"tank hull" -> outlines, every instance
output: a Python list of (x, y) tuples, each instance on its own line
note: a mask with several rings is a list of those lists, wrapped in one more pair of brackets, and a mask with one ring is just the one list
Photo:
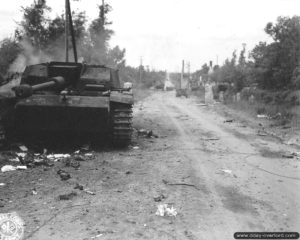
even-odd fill
[(110, 123), (109, 119), (110, 107), (110, 102), (109, 97), (70, 96), (68, 96), (63, 101), (62, 96), (54, 95), (34, 95), (28, 98), (20, 100), (15, 107), (15, 129), (17, 133), (44, 132), (46, 131), (51, 132), (59, 131), (57, 132), (96, 133), (104, 133), (108, 131)]

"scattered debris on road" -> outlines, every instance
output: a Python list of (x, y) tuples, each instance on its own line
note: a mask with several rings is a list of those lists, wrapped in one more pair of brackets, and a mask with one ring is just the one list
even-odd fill
[(60, 175), (61, 180), (65, 181), (66, 180), (70, 179), (71, 178), (70, 174), (65, 171), (60, 169), (60, 170), (57, 171), (57, 174)]
[(49, 154), (51, 155), (47, 155), (47, 158), (52, 160), (57, 161), (62, 159), (71, 157), (71, 155), (69, 154)]
[(193, 187), (198, 190), (200, 190), (196, 185), (187, 183), (171, 183), (168, 181), (164, 179), (163, 178), (162, 182), (167, 185), (174, 186), (186, 186)]
[(160, 202), (165, 199), (166, 199), (166, 196), (164, 194), (160, 194), (159, 196), (154, 197), (154, 201), (156, 202)]
[(32, 163), (36, 166), (43, 166), (41, 165), (45, 166), (50, 167), (54, 166), (54, 163), (53, 162), (49, 162), (51, 161), (43, 156), (38, 156), (36, 157), (35, 157)]
[(80, 163), (77, 161), (72, 160), (74, 159), (68, 158), (67, 157), (65, 164), (66, 167), (72, 167), (77, 170), (80, 168)]
[(28, 154), (23, 152), (21, 153), (16, 153), (17, 157), (21, 158), (19, 157), (24, 158), (27, 156), (27, 155)]
[(259, 114), (258, 113), (257, 118), (269, 118), (267, 115), (263, 114)]
[(257, 135), (260, 136), (267, 136), (268, 135), (265, 131), (261, 130), (258, 130)]
[(280, 112), (273, 115), (274, 116), (269, 116), (270, 119), (274, 119), (274, 120), (282, 118), (282, 114)]
[[(18, 152), (10, 151), (6, 152), (8, 161), (21, 164), (25, 166), (16, 166), (18, 167), (10, 166), (12, 167), (3, 166), (0, 171), (13, 171), (19, 169), (21, 170), (38, 166), (43, 166), (50, 167), (54, 166), (54, 163), (62, 160), (66, 160), (66, 166), (74, 167), (77, 171), (80, 167), (80, 163), (77, 161), (85, 161), (92, 158), (95, 155), (91, 152), (87, 152), (80, 154), (81, 150), (76, 151), (74, 154), (63, 153), (47, 154), (47, 149), (43, 149), (43, 153), (35, 153), (28, 150), (28, 148), (23, 145), (18, 146), (22, 152)], [(85, 146), (84, 149), (90, 150), (90, 147)]]
[(223, 122), (225, 123), (231, 123), (235, 120), (233, 119), (228, 119)]
[(81, 185), (78, 183), (76, 183), (76, 187), (75, 185), (74, 189), (83, 190), (84, 189), (83, 185)]
[(139, 136), (142, 135), (146, 135), (147, 134), (147, 130), (145, 129), (139, 129), (137, 132)]
[(210, 138), (202, 138), (202, 140), (207, 141), (216, 141), (221, 139), (216, 137), (212, 137)]
[(28, 148), (24, 145), (20, 145), (19, 148), (21, 151), (26, 152), (28, 151)]
[(283, 156), (281, 157), (286, 158), (294, 158), (295, 157), (295, 153), (285, 153), (281, 155)]
[(235, 174), (233, 174), (232, 170), (226, 169), (221, 169), (217, 171), (217, 174), (226, 174), (232, 177), (238, 178), (237, 177)]
[(6, 172), (18, 170), (25, 170), (28, 168), (25, 166), (18, 166), (6, 165), (1, 168), (1, 172), (4, 172), (2, 173)]
[(90, 238), (93, 239), (103, 236), (103, 234), (99, 234), (97, 235)]
[(8, 160), (11, 162), (20, 162), (20, 161), (18, 157), (14, 158)]
[(96, 193), (92, 191), (91, 191), (88, 189), (84, 189), (83, 191), (90, 195), (96, 195)]
[(285, 158), (295, 158), (300, 159), (300, 152), (289, 152), (291, 153), (286, 153), (282, 154), (282, 157)]
[(37, 191), (34, 187), (32, 190), (32, 195), (37, 195)]
[(149, 138), (158, 138), (158, 135), (154, 134), (152, 130), (141, 129), (136, 132), (138, 132), (138, 136), (143, 136)]
[(74, 197), (77, 196), (77, 193), (72, 191), (71, 193), (59, 195), (59, 200), (70, 200)]
[(176, 209), (173, 206), (173, 204), (170, 208), (168, 205), (169, 204), (161, 204), (157, 206), (157, 210), (155, 214), (158, 216), (163, 216), (161, 217), (165, 216), (176, 217), (177, 213)]
[(219, 170), (224, 173), (232, 175), (232, 170), (224, 169)]
[(292, 138), (291, 138), (283, 143), (285, 143), (285, 144), (289, 145), (293, 145), (300, 146), (300, 139), (296, 137), (297, 138), (294, 137)]
[(154, 134), (152, 130), (148, 131), (146, 136), (149, 138), (158, 138), (158, 135)]
[(77, 156), (73, 159), (76, 161), (85, 161), (86, 159), (81, 156)]

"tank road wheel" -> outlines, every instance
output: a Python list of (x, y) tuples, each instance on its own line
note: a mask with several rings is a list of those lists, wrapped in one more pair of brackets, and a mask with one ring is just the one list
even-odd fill
[(125, 147), (129, 145), (130, 144), (133, 130), (132, 125), (132, 107), (131, 105), (123, 104), (117, 104), (112, 106), (112, 142), (113, 146), (120, 147)]

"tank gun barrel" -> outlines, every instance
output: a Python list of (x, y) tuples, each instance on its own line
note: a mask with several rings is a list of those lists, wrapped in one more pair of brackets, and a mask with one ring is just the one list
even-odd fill
[(16, 97), (25, 98), (30, 96), (35, 92), (41, 90), (47, 89), (49, 88), (53, 89), (58, 88), (64, 85), (65, 84), (65, 80), (63, 77), (59, 76), (58, 77), (54, 77), (49, 79), (49, 81), (42, 83), (34, 85), (22, 84), (19, 86), (13, 88), (13, 91), (15, 91)]

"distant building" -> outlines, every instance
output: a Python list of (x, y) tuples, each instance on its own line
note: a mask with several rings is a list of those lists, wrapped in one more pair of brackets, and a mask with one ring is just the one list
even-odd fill
[(164, 87), (164, 91), (169, 91), (174, 89), (175, 88), (173, 83), (169, 80), (165, 80)]

